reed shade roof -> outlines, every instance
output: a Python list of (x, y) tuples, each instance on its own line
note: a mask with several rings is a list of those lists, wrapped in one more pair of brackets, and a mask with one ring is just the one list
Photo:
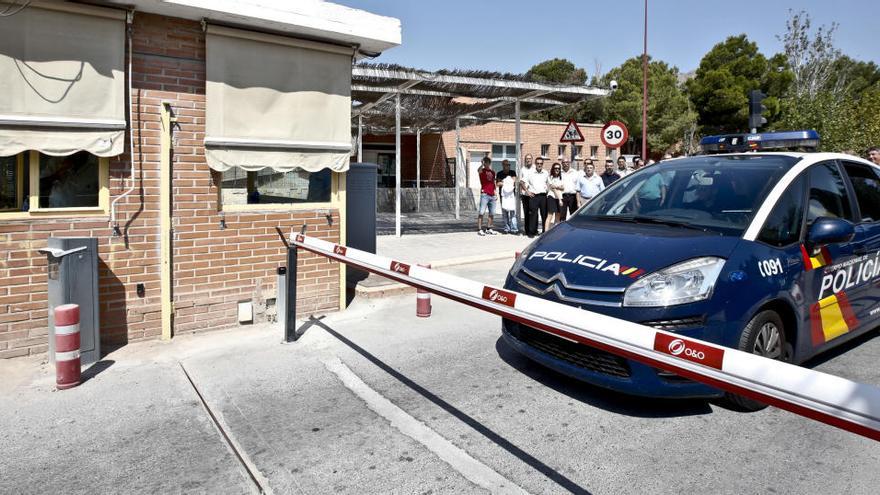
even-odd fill
[(401, 128), (418, 129), (434, 132), (455, 129), (455, 118), (469, 116), (479, 119), (504, 118), (514, 116), (514, 102), (519, 98), (522, 115), (565, 105), (573, 105), (583, 100), (608, 95), (606, 90), (580, 85), (559, 85), (532, 81), (525, 76), (481, 71), (445, 71), (431, 72), (393, 65), (361, 64), (352, 67), (352, 116), (355, 121), (360, 114), (368, 131), (376, 133), (395, 132), (395, 94), (401, 94)]

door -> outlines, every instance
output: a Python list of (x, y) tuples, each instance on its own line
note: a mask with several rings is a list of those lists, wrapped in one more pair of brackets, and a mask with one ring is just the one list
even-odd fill
[[(811, 246), (807, 242), (801, 247), (805, 268), (805, 296), (810, 305), (809, 315), (810, 325), (809, 341), (814, 354), (831, 346), (834, 340), (859, 328), (858, 314), (862, 313), (864, 301), (859, 299), (859, 260), (862, 255), (855, 252), (854, 247), (864, 241), (855, 237), (851, 242), (830, 244), (822, 246)], [(855, 222), (855, 214), (848, 184), (836, 161), (826, 161), (812, 166), (808, 171), (807, 233), (815, 220), (822, 217), (838, 218)]]
[(856, 304), (856, 315), (864, 329), (876, 326), (880, 313), (880, 290), (877, 285), (880, 278), (880, 175), (877, 168), (864, 164), (845, 161), (841, 163), (849, 180), (850, 189), (854, 198), (857, 216), (856, 231), (853, 241), (854, 254), (859, 258), (858, 264), (854, 265), (855, 278), (858, 283), (853, 289), (858, 300)]

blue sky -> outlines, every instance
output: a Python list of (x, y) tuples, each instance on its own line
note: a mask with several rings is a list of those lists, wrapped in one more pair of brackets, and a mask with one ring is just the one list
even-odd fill
[[(537, 62), (555, 57), (567, 58), (592, 75), (597, 61), (604, 72), (642, 52), (643, 0), (571, 0), (567, 1), (479, 0), (330, 0), (341, 4), (400, 19), (403, 27), (403, 43), (374, 60), (433, 70), (444, 68), (480, 69), (517, 73), (524, 72)], [(880, 0), (762, 0), (719, 1), (715, 0), (649, 0), (648, 51), (655, 58), (671, 63), (684, 72), (695, 70), (703, 54), (728, 36), (744, 33), (767, 55), (781, 51), (781, 44), (775, 37), (784, 33), (789, 9), (808, 11), (815, 26), (837, 22), (836, 44), (847, 56), (880, 64)]]

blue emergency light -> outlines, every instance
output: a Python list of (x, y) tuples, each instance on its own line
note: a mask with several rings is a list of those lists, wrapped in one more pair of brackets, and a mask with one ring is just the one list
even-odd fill
[(802, 131), (786, 131), (749, 134), (734, 134), (707, 136), (701, 139), (700, 144), (703, 152), (708, 154), (745, 152), (752, 151), (791, 150), (803, 149), (814, 150), (819, 147), (820, 137), (816, 130), (804, 130)]

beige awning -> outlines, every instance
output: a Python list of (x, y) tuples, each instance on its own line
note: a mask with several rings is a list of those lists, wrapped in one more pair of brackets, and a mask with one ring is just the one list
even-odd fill
[(348, 170), (351, 141), (350, 118), (351, 68), (353, 49), (304, 40), (209, 25), (207, 35), (206, 135), (205, 140), (207, 162), (212, 169), (224, 171), (234, 166), (253, 171), (268, 167), (283, 172), (298, 168), (313, 172), (327, 167), (335, 172)]
[[(0, 17), (0, 156), (9, 156), (28, 150), (36, 150), (53, 155), (65, 155), (84, 150), (103, 157), (119, 155), (124, 151), (125, 115), (125, 11), (61, 2), (34, 2), (11, 17)], [(4, 9), (9, 5), (0, 1), (0, 8)]]

